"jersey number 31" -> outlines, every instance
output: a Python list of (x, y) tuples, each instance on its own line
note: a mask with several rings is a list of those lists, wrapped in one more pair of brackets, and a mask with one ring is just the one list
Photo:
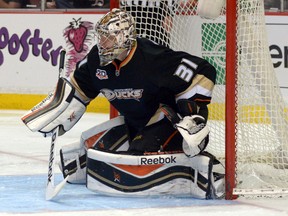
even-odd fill
[[(196, 70), (196, 69), (198, 65), (186, 59), (182, 59), (181, 63), (176, 70), (174, 74), (181, 78), (183, 80), (187, 82), (190, 82), (192, 78), (194, 73), (193, 72), (192, 68)], [(184, 62), (185, 64), (185, 65), (183, 64)]]

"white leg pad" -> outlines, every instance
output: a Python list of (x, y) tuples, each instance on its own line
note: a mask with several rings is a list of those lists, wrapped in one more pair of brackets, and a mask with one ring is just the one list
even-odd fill
[(70, 183), (81, 184), (85, 184), (86, 182), (86, 150), (83, 145), (81, 145), (79, 141), (78, 141), (62, 147), (60, 151), (60, 158), (61, 160), (59, 166), (61, 171), (62, 171), (64, 178), (68, 175), (69, 175), (68, 182)]
[[(224, 182), (224, 175), (217, 179), (214, 179), (214, 173), (212, 173), (213, 163), (212, 157), (205, 155), (198, 155), (193, 158), (189, 158), (182, 153), (172, 154), (165, 154), (145, 155), (141, 156), (117, 154), (105, 152), (93, 149), (89, 149), (87, 152), (87, 188), (92, 191), (108, 195), (117, 196), (140, 196), (167, 195), (188, 195), (196, 198), (205, 199), (215, 199), (224, 194), (223, 188)], [(215, 193), (217, 190), (218, 194)]]

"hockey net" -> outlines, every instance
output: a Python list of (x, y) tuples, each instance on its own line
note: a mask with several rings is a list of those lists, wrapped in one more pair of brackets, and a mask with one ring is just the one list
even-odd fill
[(287, 114), (270, 56), (266, 31), (263, 0), (229, 0), (223, 8), (220, 16), (216, 19), (204, 19), (197, 15), (197, 0), (145, 0), (141, 1), (135, 0), (120, 0), (119, 5), (132, 13), (136, 18), (138, 35), (168, 46), (175, 50), (183, 50), (195, 55), (202, 56), (217, 68), (217, 82), (213, 92), (213, 98), (209, 108), (210, 143), (207, 150), (221, 159), (226, 166), (226, 198), (231, 199), (236, 195), (282, 195), (288, 193), (288, 137)]

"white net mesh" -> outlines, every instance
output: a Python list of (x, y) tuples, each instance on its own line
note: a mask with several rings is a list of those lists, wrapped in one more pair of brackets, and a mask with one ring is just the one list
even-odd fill
[[(237, 54), (236, 103), (236, 147), (235, 151), (237, 160), (236, 174), (236, 188), (245, 193), (245, 189), (252, 189), (260, 193), (268, 189), (279, 189), (288, 188), (288, 141), (287, 114), (270, 57), (266, 33), (263, 0), (237, 0), (237, 6), (237, 49)], [(226, 31), (226, 9), (223, 7), (221, 16), (214, 20), (201, 18), (197, 14), (197, 0), (180, 0), (176, 1), (150, 0), (139, 1), (135, 0), (121, 0), (119, 6), (131, 12), (136, 18), (138, 34), (177, 50), (183, 50), (195, 55), (202, 56), (217, 68), (217, 84), (214, 89), (212, 102), (209, 106), (209, 125), (211, 130), (210, 143), (207, 150), (225, 161), (225, 99)]]
[[(285, 112), (284, 102), (281, 95), (278, 83), (272, 64), (269, 52), (266, 31), (263, 1), (257, 0), (239, 1), (238, 6), (238, 28), (237, 43), (239, 59), (237, 63), (238, 67), (237, 86), (238, 120), (237, 131), (237, 156), (238, 160), (237, 173), (239, 173), (238, 184), (238, 188), (243, 188), (248, 187), (248, 178), (253, 183), (254, 188), (288, 188), (288, 153), (287, 112)], [(249, 178), (247, 170), (250, 174)], [(259, 182), (259, 186), (255, 185)]]

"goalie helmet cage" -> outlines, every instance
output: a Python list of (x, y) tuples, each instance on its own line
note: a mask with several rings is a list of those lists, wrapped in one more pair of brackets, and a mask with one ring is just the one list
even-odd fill
[[(110, 6), (124, 8), (132, 13), (136, 21), (136, 28), (140, 36), (148, 38), (156, 42), (167, 45), (175, 50), (183, 50), (193, 54), (200, 55), (214, 65), (217, 71), (217, 78), (209, 110), (210, 141), (207, 150), (215, 155), (225, 164), (226, 172), (226, 199), (232, 199), (238, 196), (275, 196), (280, 197), (288, 194), (288, 142), (287, 113), (271, 60), (266, 32), (264, 6), (263, 0), (227, 0), (221, 11), (221, 15), (216, 19), (205, 19), (197, 15), (197, 0), (121, 0), (120, 2), (113, 0)], [(110, 117), (117, 115), (117, 111), (112, 107)]]

